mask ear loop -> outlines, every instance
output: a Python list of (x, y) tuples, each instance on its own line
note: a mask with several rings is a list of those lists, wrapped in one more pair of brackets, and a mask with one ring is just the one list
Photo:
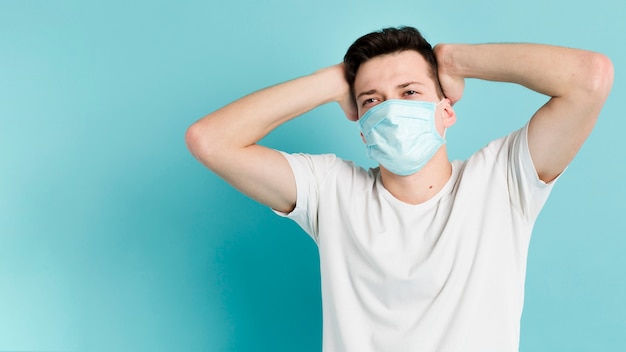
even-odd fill
[[(446, 136), (447, 129), (444, 125), (444, 130), (442, 138), (445, 140)], [(447, 98), (444, 98), (435, 105), (437, 106), (443, 102)], [(443, 113), (443, 109), (442, 112), (442, 123), (443, 121), (443, 117), (444, 119)]]

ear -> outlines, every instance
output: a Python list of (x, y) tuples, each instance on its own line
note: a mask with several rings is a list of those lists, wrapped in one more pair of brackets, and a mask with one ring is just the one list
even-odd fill
[(451, 102), (450, 99), (446, 98), (444, 104), (442, 111), (443, 117), (443, 127), (448, 128), (455, 124), (456, 120), (456, 114), (453, 107)]

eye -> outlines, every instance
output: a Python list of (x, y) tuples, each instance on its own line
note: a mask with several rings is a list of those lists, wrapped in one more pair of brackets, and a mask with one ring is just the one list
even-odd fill
[(368, 98), (363, 101), (362, 104), (363, 107), (371, 105), (377, 102), (379, 100), (376, 98)]
[(413, 90), (407, 90), (405, 93), (405, 95), (413, 95), (420, 94), (417, 91)]

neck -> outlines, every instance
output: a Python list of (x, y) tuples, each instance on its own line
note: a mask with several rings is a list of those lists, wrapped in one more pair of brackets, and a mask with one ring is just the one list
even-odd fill
[(444, 144), (433, 157), (421, 170), (414, 174), (406, 176), (400, 176), (392, 173), (381, 166), (380, 168), (382, 185), (395, 197), (401, 201), (410, 204), (419, 204), (427, 201), (433, 197), (443, 188), (450, 178), (452, 173), (452, 167), (448, 159), (446, 150)]

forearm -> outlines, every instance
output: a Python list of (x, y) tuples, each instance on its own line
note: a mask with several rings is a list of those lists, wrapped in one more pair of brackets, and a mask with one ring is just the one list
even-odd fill
[(609, 59), (603, 55), (588, 51), (536, 44), (486, 44), (474, 45), (452, 44), (450, 45), (438, 45), (435, 49), (439, 66), (439, 77), (445, 95), (453, 102), (458, 101), (462, 95), (465, 78), (471, 78), (516, 83), (551, 97), (549, 101), (536, 111), (530, 120), (528, 130), (528, 146), (538, 177), (545, 182), (550, 182), (562, 172), (575, 155), (591, 131), (611, 88), (613, 79), (613, 67)]
[(560, 97), (580, 93), (586, 94), (604, 90), (608, 91), (605, 76), (597, 73), (604, 67), (611, 66), (606, 64), (607, 58), (600, 54), (588, 51), (538, 44), (447, 44), (441, 45), (437, 49), (441, 51), (439, 58), (440, 70), (450, 75), (463, 78), (471, 78), (516, 83), (543, 94), (553, 97)]
[(302, 77), (258, 91), (242, 98), (204, 117), (195, 123), (189, 130), (187, 136), (187, 142), (194, 155), (216, 152), (220, 153), (229, 148), (244, 148), (256, 143), (272, 130), (281, 124), (314, 108), (323, 104), (341, 99), (341, 95), (348, 90), (343, 74), (342, 67), (338, 65), (320, 70), (310, 75)]

